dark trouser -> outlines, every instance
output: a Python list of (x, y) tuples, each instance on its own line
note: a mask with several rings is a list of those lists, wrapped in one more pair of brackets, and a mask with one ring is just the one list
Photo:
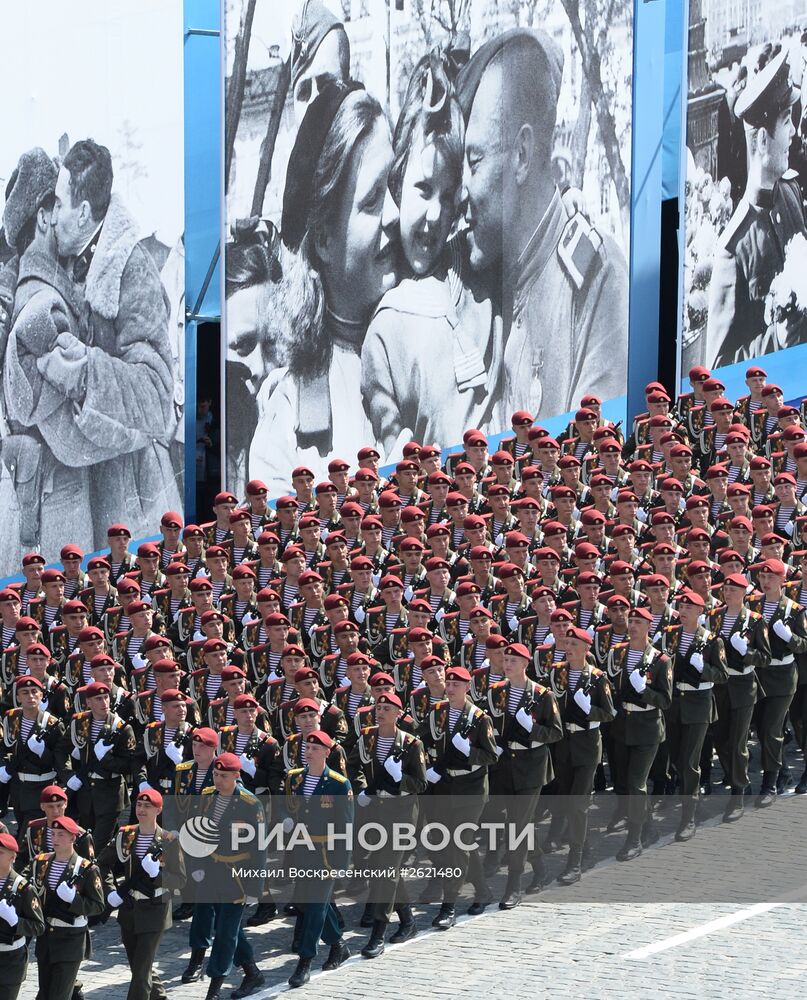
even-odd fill
[(724, 772), (733, 788), (743, 789), (749, 783), (748, 766), (749, 761), (748, 736), (755, 703), (736, 707), (731, 706), (729, 696), (723, 685), (715, 687), (715, 695), (718, 717), (712, 725), (712, 733), (718, 757)]
[(68, 962), (52, 962), (47, 955), (41, 955), (36, 958), (38, 962), (39, 1000), (70, 1000), (82, 961)]
[(688, 724), (676, 719), (670, 719), (667, 724), (668, 742), (670, 757), (678, 773), (680, 793), (686, 797), (698, 797), (700, 783), (700, 760), (703, 743), (709, 726), (708, 722)]
[(670, 749), (668, 738), (666, 738), (659, 744), (650, 768), (648, 777), (653, 781), (654, 794), (666, 794), (675, 775), (675, 758)]
[(163, 934), (163, 930), (145, 933), (135, 933), (133, 915), (130, 910), (120, 909), (119, 918), (121, 937), (127, 956), (131, 973), (131, 978), (126, 1000), (155, 1000), (166, 997), (166, 992), (159, 975), (153, 967), (156, 952)]
[(647, 779), (658, 749), (658, 744), (628, 745), (615, 738), (612, 748), (618, 772), (621, 777), (621, 793), (627, 797), (626, 814), (630, 824), (641, 825), (646, 818), (647, 806)]
[(17, 1000), (21, 986), (26, 977), (28, 960), (28, 948), (24, 945), (14, 950), (0, 953), (0, 996), (7, 1000)]
[(765, 697), (759, 701), (758, 732), (761, 749), (762, 772), (774, 771), (778, 772), (783, 760), (783, 740), (784, 721), (789, 707), (794, 697), (791, 693), (786, 695)]
[[(389, 875), (385, 874), (371, 879), (367, 903), (372, 907), (372, 915), (374, 920), (389, 922), (395, 909), (411, 904), (405, 879), (400, 878), (400, 866), (409, 852), (405, 850), (393, 850), (391, 835), (387, 844), (376, 852), (371, 852), (369, 860), (370, 868), (378, 871), (389, 870), (395, 874)], [(419, 814), (419, 803), (415, 795), (393, 797), (377, 798), (372, 807), (376, 810), (372, 815), (390, 833), (397, 823), (417, 825)]]
[[(448, 904), (454, 904), (462, 888), (467, 871), (472, 884), (478, 889), (485, 883), (479, 849), (468, 851), (459, 846), (453, 838), (453, 834), (461, 824), (477, 824), (483, 811), (485, 804), (481, 796), (475, 794), (467, 796), (447, 796), (443, 801), (443, 815), (447, 824), (452, 831), (452, 839), (446, 849), (437, 859), (438, 866), (459, 871), (459, 875), (447, 876), (443, 882), (443, 901)], [(461, 838), (468, 844), (474, 840), (470, 831), (464, 831)]]
[(302, 912), (298, 919), (298, 926), (301, 930), (298, 954), (300, 958), (314, 958), (317, 954), (318, 943), (320, 939), (329, 946), (340, 940), (342, 933), (339, 927), (336, 908), (330, 897), (333, 890), (333, 880), (329, 880), (323, 886), (323, 898), (317, 901), (298, 904)]
[(568, 819), (568, 842), (571, 847), (582, 847), (585, 842), (587, 830), (587, 820), (597, 765), (597, 761), (579, 765), (573, 765), (569, 753), (557, 752), (554, 761), (557, 784), (557, 797), (553, 811), (553, 820), (556, 813)]
[(807, 684), (801, 684), (797, 689), (796, 693), (790, 706), (790, 716), (796, 737), (797, 743), (803, 754), (807, 756)]
[(189, 943), (192, 949), (200, 949), (205, 950), (212, 945), (207, 965), (207, 974), (210, 978), (228, 975), (234, 965), (240, 966), (254, 962), (253, 950), (244, 933), (242, 922), (245, 907), (243, 903), (202, 903), (196, 902), (189, 934)]

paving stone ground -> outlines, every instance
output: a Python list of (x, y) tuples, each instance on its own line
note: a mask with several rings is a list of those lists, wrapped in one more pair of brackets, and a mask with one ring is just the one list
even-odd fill
[[(737, 1000), (803, 996), (807, 957), (802, 946), (807, 915), (807, 852), (802, 848), (807, 821), (807, 797), (784, 796), (768, 811), (749, 808), (741, 822), (728, 826), (719, 822), (726, 796), (716, 793), (704, 801), (703, 820), (696, 837), (685, 845), (673, 842), (678, 816), (674, 806), (661, 815), (662, 840), (632, 863), (620, 864), (613, 859), (624, 837), (622, 833), (597, 838), (597, 864), (576, 887), (559, 888), (552, 881), (538, 896), (529, 896), (513, 911), (500, 913), (495, 903), (480, 917), (463, 917), (449, 933), (429, 928), (437, 906), (416, 906), (420, 933), (405, 945), (389, 946), (380, 960), (353, 959), (336, 972), (315, 974), (310, 984), (296, 993), (302, 998), (335, 1000), (368, 996), (383, 1000), (441, 997), (509, 998), (537, 996), (567, 1000), (626, 997)], [(92, 1000), (125, 1000), (130, 978), (115, 919), (93, 932), (94, 956), (81, 967), (86, 996)], [(282, 917), (249, 933), (268, 983), (258, 998), (285, 992), (297, 958), (289, 953), (293, 920)], [(203, 1000), (208, 982), (183, 985), (178, 979), (188, 960), (188, 921), (175, 925), (164, 937), (157, 965), (172, 999)], [(629, 953), (728, 915), (748, 912), (748, 918), (645, 958), (628, 957)], [(357, 956), (369, 933), (358, 928), (363, 901), (341, 894), (337, 899), (347, 922), (346, 941)], [(595, 796), (593, 826), (604, 826), (611, 812), (612, 795)], [(35, 1000), (36, 964), (32, 960), (21, 1000)], [(566, 853), (549, 855), (546, 868), (551, 879), (562, 870)], [(241, 982), (238, 968), (230, 975), (224, 997)], [(467, 886), (457, 913), (463, 913), (470, 901)], [(500, 896), (504, 883), (501, 875), (491, 883)], [(313, 966), (318, 969), (328, 952), (325, 948)], [(801, 761), (793, 759), (794, 773), (800, 775)]]

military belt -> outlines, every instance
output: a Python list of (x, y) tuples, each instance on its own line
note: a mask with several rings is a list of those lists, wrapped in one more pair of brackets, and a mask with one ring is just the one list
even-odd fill
[(481, 769), (484, 765), (479, 764), (475, 764), (466, 769), (447, 769), (445, 773), (451, 778), (459, 777), (476, 772)]
[(755, 669), (753, 665), (740, 670), (737, 670), (729, 666), (727, 667), (727, 671), (730, 676), (744, 676), (749, 674), (753, 672)]
[(50, 771), (42, 774), (26, 773), (18, 773), (17, 778), (23, 782), (35, 782), (50, 781), (56, 777), (56, 771)]
[(769, 666), (782, 666), (791, 665), (795, 659), (794, 654), (787, 654), (789, 655), (781, 659), (771, 658)]
[(55, 917), (48, 917), (47, 920), (48, 926), (56, 928), (77, 928), (86, 927), (88, 923), (87, 916), (77, 916), (72, 922), (59, 919)]
[(713, 688), (713, 682), (704, 682), (697, 686), (691, 685), (685, 682), (676, 682), (676, 690), (687, 692), (696, 692), (706, 690)]
[(407, 796), (412, 793), (406, 791), (402, 791), (396, 795), (396, 794), (383, 790), (377, 790), (375, 794), (380, 798), (398, 798), (402, 796)]
[(645, 712), (654, 710), (655, 706), (643, 705), (636, 704), (631, 702), (625, 702), (625, 708), (626, 712)]
[(96, 780), (110, 781), (122, 777), (118, 774), (112, 775), (107, 775), (101, 774), (97, 772), (90, 772), (88, 775), (89, 778)]
[(0, 953), (14, 951), (20, 949), (25, 945), (26, 941), (25, 937), (21, 937), (9, 944), (0, 944)]
[(158, 898), (165, 894), (168, 890), (164, 888), (158, 888), (151, 896), (148, 894), (138, 890), (131, 890), (131, 897), (135, 900), (149, 900), (153, 898)]
[(571, 733), (598, 729), (600, 725), (600, 721), (594, 721), (585, 725), (581, 725), (573, 723), (566, 723), (566, 730)]

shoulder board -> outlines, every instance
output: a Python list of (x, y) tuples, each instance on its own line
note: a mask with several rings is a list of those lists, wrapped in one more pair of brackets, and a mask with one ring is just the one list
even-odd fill
[(239, 787), (240, 798), (247, 802), (251, 804), (258, 801), (255, 795), (243, 786)]
[(193, 765), (195, 761), (191, 760), (190, 761), (182, 762), (176, 765), (175, 768), (176, 771), (182, 771), (190, 769)]
[(441, 710), (445, 708), (448, 704), (448, 700), (444, 699), (437, 702), (432, 706), (432, 711)]
[(6, 712), (6, 718), (13, 718), (17, 716), (22, 714), (22, 708), (15, 708)]
[(213, 794), (216, 790), (215, 788), (211, 787), (207, 787), (202, 790), (202, 794), (204, 795), (208, 795)]
[(128, 831), (133, 829), (138, 825), (136, 824), (127, 824), (129, 825), (124, 825), (119, 828), (119, 832), (123, 832)]
[(54, 852), (45, 852), (37, 855), (36, 858), (37, 861), (42, 861), (46, 860), (50, 858)]
[(80, 858), (81, 862), (80, 867), (83, 869), (88, 867), (94, 864), (94, 861), (84, 858)]
[(628, 647), (629, 643), (628, 641), (624, 641), (616, 644), (611, 648), (614, 650), (620, 650)]
[(74, 714), (72, 717), (73, 719), (78, 720), (86, 718), (92, 714), (89, 710), (85, 710)]
[(57, 724), (58, 720), (56, 717), (47, 712), (45, 713), (46, 719), (46, 725), (51, 726)]
[(297, 767), (299, 768), (294, 768), (289, 771), (288, 774), (289, 777), (298, 775), (302, 773), (305, 769), (302, 767)]
[(340, 783), (348, 783), (348, 777), (344, 776), (332, 769), (331, 768), (329, 776)]
[(159, 728), (162, 724), (162, 722), (158, 720), (159, 721), (154, 721), (147, 724), (147, 729), (154, 729)]
[(491, 685), (490, 689), (491, 691), (504, 688), (507, 683), (507, 680), (500, 680)]
[(749, 611), (749, 617), (753, 619), (758, 620), (762, 618), (762, 617), (761, 613), (753, 611)]
[(604, 672), (600, 669), (596, 667), (591, 667), (590, 672), (591, 676), (597, 677), (602, 676)]
[(540, 684), (535, 682), (535, 690), (540, 696), (546, 693), (548, 689)]

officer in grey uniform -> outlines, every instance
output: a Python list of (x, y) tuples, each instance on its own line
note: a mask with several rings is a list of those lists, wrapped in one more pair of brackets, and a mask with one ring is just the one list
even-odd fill
[(782, 52), (751, 80), (736, 102), (736, 114), (744, 123), (748, 161), (748, 179), (745, 191), (717, 244), (714, 256), (710, 293), (705, 362), (712, 367), (719, 367), (800, 343), (807, 338), (807, 325), (803, 318), (789, 321), (786, 342), (780, 342), (774, 329), (768, 329), (765, 317), (765, 303), (772, 281), (784, 268), (786, 247), (795, 234), (807, 235), (804, 210), (796, 171), (789, 170), (789, 152), (793, 128), (791, 108), (799, 100), (800, 90), (791, 84), (786, 54)]

